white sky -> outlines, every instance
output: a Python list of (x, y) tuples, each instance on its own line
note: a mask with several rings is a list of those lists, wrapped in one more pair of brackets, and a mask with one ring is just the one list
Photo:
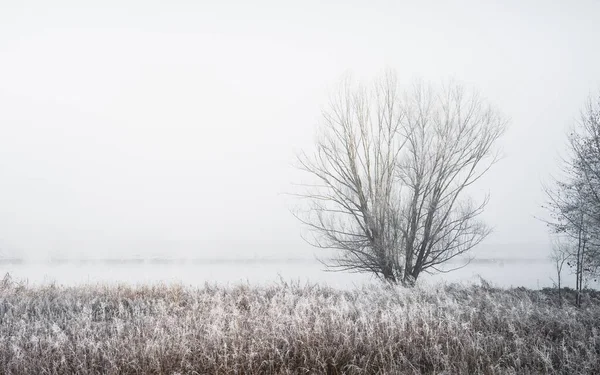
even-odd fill
[(60, 2), (0, 1), (0, 252), (43, 256), (60, 254), (109, 256), (132, 254), (184, 254), (201, 257), (241, 255), (311, 256), (314, 251), (299, 238), (301, 227), (288, 212), (289, 204), (282, 194), (299, 175), (291, 166), (296, 151), (309, 147), (329, 88), (348, 70), (360, 77), (372, 77), (391, 67), (405, 80), (417, 77), (435, 81), (450, 77), (477, 88), (511, 119), (511, 127), (502, 141), (505, 157), (477, 187), (492, 194), (485, 218), (496, 229), (487, 244), (547, 245), (547, 228), (533, 216), (543, 214), (541, 184), (555, 170), (566, 129), (574, 121), (586, 97), (600, 87), (600, 1), (592, 1), (400, 1), (298, 1), (293, 3), (253, 1), (140, 1)]

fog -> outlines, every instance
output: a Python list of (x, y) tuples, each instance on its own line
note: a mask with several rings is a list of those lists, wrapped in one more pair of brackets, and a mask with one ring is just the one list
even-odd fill
[(510, 1), (494, 4), (475, 1), (399, 1), (339, 2), (305, 1), (285, 6), (280, 2), (192, 2), (102, 1), (93, 6), (79, 2), (9, 2), (0, 4), (0, 256), (45, 259), (55, 257), (85, 258), (150, 257), (220, 258), (249, 257), (312, 258), (316, 251), (300, 238), (301, 226), (288, 211), (294, 202), (285, 194), (301, 174), (293, 166), (297, 151), (312, 147), (315, 131), (329, 91), (348, 72), (367, 80), (392, 67), (406, 83), (415, 77), (433, 81), (451, 78), (478, 89), (510, 119), (510, 126), (501, 143), (504, 157), (475, 188), (492, 196), (483, 218), (496, 229), (479, 250), (485, 254), (507, 252), (526, 258), (546, 257), (549, 241), (546, 225), (535, 217), (544, 216), (541, 183), (557, 172), (559, 159), (565, 143), (565, 135), (588, 95), (600, 87), (599, 2)]

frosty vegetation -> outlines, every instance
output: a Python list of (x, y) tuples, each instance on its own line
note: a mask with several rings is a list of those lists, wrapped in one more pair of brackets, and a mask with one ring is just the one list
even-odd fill
[(551, 231), (556, 237), (552, 258), (556, 265), (558, 285), (560, 290), (560, 274), (565, 262), (572, 269), (576, 279), (576, 290), (581, 291), (589, 280), (600, 278), (600, 96), (590, 98), (581, 113), (579, 122), (574, 126), (568, 136), (568, 154), (562, 161), (562, 175), (554, 180), (552, 184), (544, 187), (548, 200), (546, 207), (551, 215), (550, 219), (546, 221)]
[(246, 286), (189, 288), (178, 286), (129, 286), (29, 287), (6, 281), (0, 287), (0, 366), (4, 374), (303, 374), (311, 373), (388, 374), (561, 373), (565, 374), (600, 373), (600, 303), (598, 295), (585, 295), (581, 310), (567, 303), (561, 309), (553, 296), (540, 291), (495, 289), (488, 286), (447, 286), (403, 288), (380, 284), (349, 291), (340, 291), (317, 285), (276, 285), (260, 287)]

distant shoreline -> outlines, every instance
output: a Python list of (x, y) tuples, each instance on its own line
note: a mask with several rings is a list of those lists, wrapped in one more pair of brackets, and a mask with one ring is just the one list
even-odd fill
[[(81, 258), (62, 258), (40, 259), (8, 258), (0, 258), (0, 265), (28, 265), (33, 264), (56, 265), (66, 265), (71, 264), (80, 265), (84, 264), (129, 265), (175, 264), (284, 264), (310, 264), (319, 263), (319, 259), (311, 258), (234, 258), (173, 258), (151, 257), (149, 258), (95, 258), (91, 259)], [(471, 260), (471, 264), (492, 264), (497, 265), (523, 263), (547, 263), (551, 261), (546, 258), (478, 258)], [(452, 264), (463, 263), (465, 260), (457, 259), (448, 263)]]

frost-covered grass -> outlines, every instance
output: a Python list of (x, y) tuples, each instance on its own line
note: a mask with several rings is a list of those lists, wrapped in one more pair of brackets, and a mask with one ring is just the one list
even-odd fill
[(581, 310), (567, 304), (561, 309), (547, 294), (522, 289), (504, 290), (478, 286), (455, 286), (417, 287), (411, 290), (374, 285), (351, 291), (341, 291), (317, 285), (290, 285), (221, 287), (208, 285), (202, 288), (175, 286), (132, 287), (128, 286), (32, 287), (5, 282), (0, 287), (0, 365), (2, 374), (297, 374), (311, 373), (390, 374), (561, 373), (565, 374), (600, 373), (600, 303), (597, 298), (589, 298)]

